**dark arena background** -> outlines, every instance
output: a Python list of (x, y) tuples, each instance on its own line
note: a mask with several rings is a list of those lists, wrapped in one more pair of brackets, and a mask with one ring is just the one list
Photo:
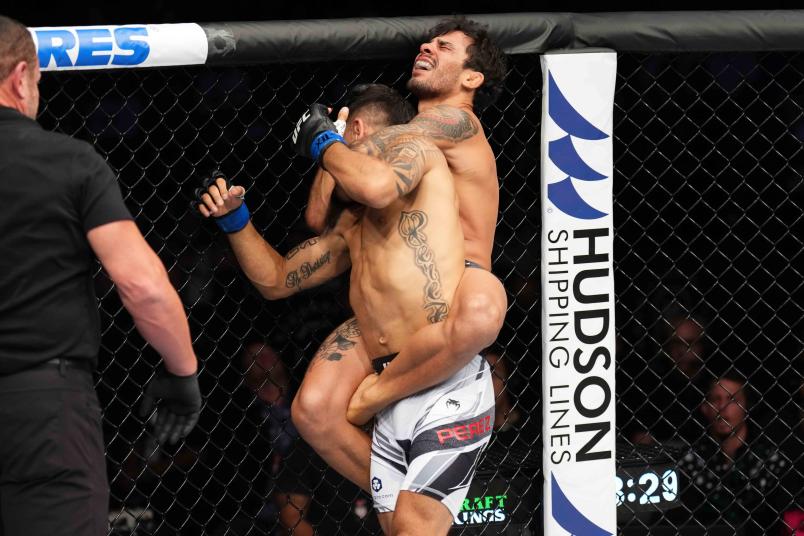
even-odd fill
[[(541, 52), (560, 48), (609, 47), (619, 52), (614, 117), (615, 270), (617, 347), (617, 456), (620, 468), (662, 464), (678, 471), (678, 496), (668, 508), (623, 501), (617, 511), (621, 534), (789, 534), (801, 523), (803, 486), (801, 238), (804, 155), (804, 11), (775, 12), (486, 15), (479, 16), (510, 53), (510, 70), (502, 97), (480, 116), (497, 158), (501, 197), (493, 269), (504, 281), (510, 303), (504, 328), (489, 357), (496, 364), (500, 421), (463, 511), (465, 524), (455, 534), (541, 534), (542, 442), (540, 305), (540, 182)], [(205, 66), (44, 73), (39, 121), (46, 127), (91, 141), (118, 174), (124, 198), (151, 246), (160, 254), (188, 312), (205, 400), (200, 422), (185, 442), (175, 447), (160, 447), (136, 415), (141, 392), (160, 360), (138, 334), (107, 277), (99, 269), (96, 280), (104, 328), (97, 387), (102, 402), (110, 484), (112, 535), (235, 535), (282, 534), (275, 498), (281, 471), (297, 471), (313, 497), (307, 517), (322, 535), (380, 534), (369, 498), (328, 469), (297, 442), (289, 451), (311, 456), (308, 463), (291, 462), (277, 445), (289, 435), (289, 417), (276, 397), (290, 398), (315, 350), (334, 327), (348, 317), (346, 278), (280, 302), (265, 302), (243, 277), (221, 231), (189, 210), (191, 195), (205, 175), (218, 167), (244, 187), (255, 225), (282, 254), (311, 235), (302, 218), (313, 167), (293, 153), (289, 138), (295, 122), (311, 102), (338, 104), (353, 84), (377, 81), (404, 90), (418, 42), (436, 18), (416, 18), (203, 25), (209, 36), (223, 27), (238, 37), (237, 54), (212, 53)], [(722, 464), (705, 408), (714, 406), (712, 380), (738, 385), (748, 438), (738, 462)], [(269, 372), (257, 376), (245, 349), (256, 343)]]

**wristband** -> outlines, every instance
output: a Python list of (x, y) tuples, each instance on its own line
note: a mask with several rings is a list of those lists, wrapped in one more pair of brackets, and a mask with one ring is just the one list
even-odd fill
[(215, 219), (214, 220), (220, 229), (227, 233), (233, 233), (241, 230), (248, 224), (250, 217), (250, 213), (244, 201), (238, 208), (223, 216)]
[(344, 138), (336, 132), (327, 130), (318, 135), (313, 141), (311, 145), (311, 154), (314, 160), (319, 161), (325, 149), (334, 143), (338, 142), (346, 144)]

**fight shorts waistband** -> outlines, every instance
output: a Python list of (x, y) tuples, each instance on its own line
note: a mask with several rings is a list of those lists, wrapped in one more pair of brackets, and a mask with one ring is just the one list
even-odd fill
[[(493, 275), (494, 275), (492, 272), (481, 265), (471, 260), (467, 259), (465, 259), (465, 268), (473, 268), (482, 270), (487, 271)], [(499, 277), (495, 276), (498, 280), (502, 283), (502, 281)]]
[(468, 259), (465, 259), (465, 267), (468, 268), (475, 268), (485, 270), (485, 268), (477, 263)]
[(391, 354), (385, 356), (376, 358), (371, 361), (374, 371), (379, 375), (384, 369), (398, 354), (398, 352)]

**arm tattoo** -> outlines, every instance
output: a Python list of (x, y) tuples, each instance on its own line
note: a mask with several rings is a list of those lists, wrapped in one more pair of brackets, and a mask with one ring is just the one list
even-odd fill
[(319, 259), (312, 263), (308, 262), (304, 262), (298, 269), (288, 272), (285, 283), (287, 288), (297, 288), (301, 289), (301, 285), (303, 281), (309, 278), (317, 271), (326, 264), (329, 264), (331, 259), (331, 252), (327, 250)]
[(317, 352), (314, 360), (340, 361), (343, 357), (342, 353), (356, 346), (357, 339), (362, 335), (356, 319), (353, 318), (348, 321), (337, 328), (324, 342)]
[(454, 142), (459, 142), (470, 138), (478, 133), (479, 128), (468, 112), (450, 106), (440, 105), (419, 114), (411, 121), (410, 125), (415, 126), (425, 135), (435, 140), (444, 140)]
[(352, 147), (371, 156), (375, 156), (389, 164), (393, 171), (396, 178), (396, 189), (400, 198), (410, 193), (418, 184), (425, 172), (428, 159), (439, 153), (438, 149), (423, 136), (410, 133), (406, 125), (389, 127)]
[(395, 125), (384, 128), (373, 134), (364, 140), (353, 144), (351, 148), (365, 153), (370, 156), (379, 157), (387, 150), (390, 144), (397, 140), (400, 136), (421, 135), (418, 129), (409, 127), (411, 125)]
[(318, 243), (318, 238), (314, 237), (303, 242), (290, 250), (286, 256), (288, 260), (294, 257), (299, 251), (308, 247), (309, 246), (314, 245)]
[(396, 176), (396, 188), (400, 198), (408, 194), (416, 187), (424, 172), (429, 149), (423, 141), (414, 137), (401, 137), (390, 145), (381, 157), (390, 164)]
[(435, 261), (435, 255), (428, 245), (426, 236), (423, 231), (428, 221), (428, 216), (422, 211), (416, 210), (409, 212), (402, 211), (399, 223), (398, 230), (408, 246), (415, 251), (414, 259), (416, 264), (424, 274), (427, 281), (424, 288), (424, 308), (427, 312), (427, 318), (430, 323), (434, 323), (444, 320), (447, 316), (450, 307), (443, 298), (440, 276)]

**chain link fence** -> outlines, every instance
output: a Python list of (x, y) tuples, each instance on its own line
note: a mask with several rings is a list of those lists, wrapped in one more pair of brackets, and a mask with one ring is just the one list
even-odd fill
[(622, 525), (644, 534), (646, 527), (668, 524), (681, 533), (736, 534), (785, 534), (779, 521), (796, 501), (801, 509), (802, 471), (802, 370), (801, 237), (804, 122), (801, 54), (757, 54), (654, 56), (621, 55), (615, 117), (615, 266), (618, 307), (618, 428), (626, 440), (680, 446), (683, 454), (679, 461), (683, 506), (669, 512), (660, 520), (650, 513), (634, 516)]
[[(163, 535), (184, 534), (283, 534), (283, 525), (303, 535), (302, 515), (324, 535), (380, 534), (368, 496), (330, 471), (295, 435), (287, 407), (312, 355), (329, 332), (349, 316), (345, 278), (278, 303), (263, 301), (241, 274), (221, 232), (189, 210), (190, 196), (204, 175), (218, 167), (244, 187), (256, 227), (282, 253), (311, 235), (301, 217), (313, 171), (309, 161), (294, 157), (289, 141), (293, 124), (309, 102), (337, 103), (355, 82), (379, 81), (404, 90), (410, 61), (155, 69), (46, 74), (41, 86), (43, 126), (90, 140), (118, 173), (125, 200), (150, 244), (158, 252), (187, 308), (206, 402), (198, 425), (183, 445), (159, 447), (134, 414), (143, 388), (159, 359), (136, 332), (109, 280), (99, 269), (96, 280), (104, 328), (97, 386), (102, 403), (112, 501), (110, 513), (113, 534)], [(620, 55), (615, 110), (615, 262), (617, 302), (618, 436), (671, 454), (680, 475), (680, 507), (664, 512), (617, 507), (622, 534), (736, 534), (759, 534), (782, 530), (781, 518), (802, 504), (801, 233), (804, 120), (804, 58), (799, 54)], [(481, 117), (497, 158), (501, 195), (493, 270), (504, 280), (510, 304), (505, 326), (489, 359), (496, 363), (499, 411), (507, 415), (493, 439), (463, 512), (463, 534), (541, 534), (541, 388), (539, 314), (539, 151), (542, 78), (537, 55), (513, 56), (504, 96)], [(736, 463), (725, 462), (719, 440), (735, 430), (746, 445), (732, 452)], [(296, 515), (285, 516), (288, 493)]]

